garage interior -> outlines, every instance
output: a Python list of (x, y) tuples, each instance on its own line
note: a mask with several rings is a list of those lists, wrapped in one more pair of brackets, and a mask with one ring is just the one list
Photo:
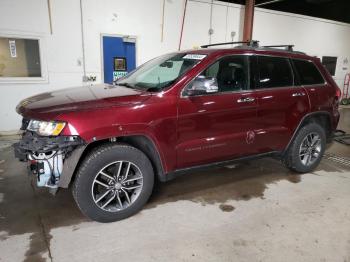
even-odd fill
[[(350, 76), (350, 3), (344, 0), (236, 0), (229, 1), (203, 0), (99, 0), (1, 0), (0, 5), (0, 175), (0, 261), (238, 261), (350, 261), (350, 139), (343, 134), (350, 134), (350, 101), (348, 93)], [(201, 45), (258, 39), (262, 45), (287, 44), (310, 55), (319, 57), (341, 90), (343, 101), (339, 108), (340, 120), (335, 140), (328, 145), (321, 163), (313, 173), (296, 174), (288, 170), (277, 159), (265, 158), (187, 174), (165, 183), (157, 183), (145, 208), (134, 216), (117, 222), (105, 224), (94, 222), (83, 216), (75, 204), (70, 188), (60, 189), (54, 197), (44, 188), (37, 188), (32, 176), (28, 176), (27, 165), (15, 159), (12, 145), (20, 139), (21, 116), (16, 113), (16, 106), (21, 100), (40, 93), (76, 86), (89, 86), (101, 83), (111, 83), (151, 59), (166, 53), (189, 49), (199, 49)]]

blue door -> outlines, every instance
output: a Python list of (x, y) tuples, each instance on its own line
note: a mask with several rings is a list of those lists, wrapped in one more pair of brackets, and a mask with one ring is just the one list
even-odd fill
[(135, 42), (125, 42), (122, 37), (107, 36), (103, 36), (103, 48), (104, 80), (105, 83), (111, 83), (115, 80), (125, 75), (136, 67)]

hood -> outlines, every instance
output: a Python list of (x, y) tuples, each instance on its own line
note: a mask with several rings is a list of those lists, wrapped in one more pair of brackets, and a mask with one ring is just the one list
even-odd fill
[(139, 104), (143, 102), (151, 96), (151, 94), (147, 92), (120, 86), (117, 86), (105, 84), (100, 85), (86, 86), (64, 89), (51, 92), (48, 92), (27, 98), (20, 102), (16, 109), (18, 113), (24, 116), (35, 117), (39, 117), (39, 115), (44, 115), (57, 116), (62, 113), (72, 111), (87, 110), (117, 106), (122, 106)]

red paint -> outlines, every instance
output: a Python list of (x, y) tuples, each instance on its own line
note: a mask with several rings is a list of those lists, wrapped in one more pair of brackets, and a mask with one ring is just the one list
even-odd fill
[[(280, 151), (284, 150), (301, 120), (307, 113), (321, 111), (330, 112), (333, 131), (336, 127), (339, 119), (339, 113), (335, 105), (338, 88), (332, 78), (320, 63), (319, 59), (301, 54), (276, 51), (266, 51), (250, 49), (202, 49), (189, 52), (194, 53), (208, 54), (205, 58), (168, 89), (159, 93), (143, 92), (123, 87), (104, 85), (66, 89), (43, 94), (26, 99), (17, 109), (24, 117), (45, 120), (62, 120), (68, 123), (63, 131), (62, 135), (78, 135), (88, 143), (98, 140), (121, 136), (134, 135), (144, 135), (153, 141), (159, 151), (165, 172), (169, 172), (181, 168), (275, 150)], [(276, 88), (272, 89), (243, 91), (239, 93), (225, 93), (193, 97), (182, 97), (181, 92), (186, 85), (190, 81), (217, 58), (233, 54), (254, 54), (275, 55), (313, 60), (327, 81), (327, 85), (307, 87)], [(238, 104), (237, 100), (245, 97), (254, 97), (255, 101), (245, 104)], [(305, 96), (299, 97), (293, 97), (294, 92), (305, 92)]]

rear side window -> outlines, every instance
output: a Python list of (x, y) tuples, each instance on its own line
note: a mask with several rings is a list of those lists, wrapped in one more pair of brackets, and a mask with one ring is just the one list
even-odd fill
[(288, 59), (279, 57), (262, 56), (258, 56), (257, 60), (258, 64), (258, 69), (259, 79), (258, 88), (275, 88), (280, 87), (293, 86), (293, 75), (290, 63)]
[(319, 71), (314, 64), (315, 63), (310, 62), (310, 61), (293, 59), (293, 61), (294, 65), (299, 77), (300, 84), (305, 85), (309, 85), (322, 84), (325, 82), (322, 76)]

